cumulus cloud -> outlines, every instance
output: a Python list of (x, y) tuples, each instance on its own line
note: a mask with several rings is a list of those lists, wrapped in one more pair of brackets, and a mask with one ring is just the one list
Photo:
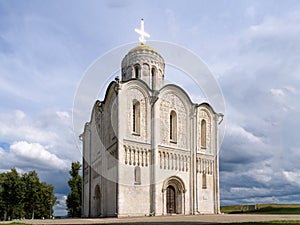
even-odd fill
[(300, 32), (299, 26), (300, 16), (292, 12), (282, 17), (268, 16), (258, 23), (250, 26), (238, 36), (234, 49), (223, 48), (228, 57), (223, 59), (218, 58), (222, 64), (220, 68), (224, 69), (219, 78), (225, 98), (227, 107), (225, 116), (228, 121), (225, 135), (220, 154), (220, 166), (221, 196), (222, 204), (277, 202), (299, 201), (298, 180), (299, 165), (298, 161), (299, 157), (298, 151), (300, 144), (295, 135), (300, 120), (296, 117), (300, 110), (298, 86), (300, 86), (299, 77), (300, 66), (296, 62), (300, 60), (300, 43), (298, 39)]
[(63, 194), (56, 194), (57, 200), (59, 202), (58, 204), (54, 206), (55, 216), (58, 215), (67, 215), (67, 212), (66, 207), (67, 209), (66, 203), (67, 195)]
[(29, 143), (25, 141), (19, 141), (21, 142), (16, 142), (11, 145), (10, 148), (11, 153), (13, 153), (16, 157), (20, 157), (20, 158), (28, 163), (28, 164), (39, 165), (45, 168), (52, 169), (60, 169), (64, 170), (68, 168), (69, 166), (66, 162), (59, 158), (54, 154), (51, 153), (45, 149), (45, 147), (38, 143)]
[[(56, 194), (64, 194), (69, 192), (67, 181), (69, 176), (68, 172), (72, 161), (80, 161), (81, 157), (80, 151), (76, 147), (72, 130), (70, 114), (68, 111), (58, 110), (47, 110), (40, 112), (33, 117), (21, 110), (16, 110), (6, 113), (1, 113), (0, 129), (1, 141), (1, 145), (6, 148), (0, 147), (0, 156), (2, 160), (0, 166), (0, 172), (7, 172), (13, 167), (17, 168), (18, 172), (24, 173), (32, 170), (36, 170), (40, 176), (41, 180), (54, 185)], [(59, 212), (64, 213), (59, 215), (65, 215), (65, 211), (61, 209)]]
[(1, 118), (4, 118), (0, 122), (0, 134), (2, 137), (2, 142), (10, 144), (17, 141), (25, 141), (29, 143), (37, 143), (47, 147), (50, 152), (57, 154), (65, 158), (74, 160), (79, 159), (80, 155), (80, 151), (76, 148), (75, 143), (74, 136), (72, 128), (72, 121), (69, 112), (65, 111), (60, 111), (58, 110), (54, 112), (50, 110), (43, 111), (36, 115), (34, 119), (30, 116), (26, 115), (24, 111), (20, 110), (14, 110), (13, 112), (5, 113), (0, 113)]
[(0, 121), (0, 135), (8, 140), (14, 140), (23, 139), (34, 142), (39, 142), (44, 143), (56, 141), (58, 138), (56, 133), (52, 131), (44, 129), (38, 121), (27, 118), (24, 112), (20, 110), (16, 110), (11, 113), (0, 113), (1, 120)]
[(29, 143), (25, 141), (18, 141), (11, 144), (9, 150), (5, 151), (0, 149), (1, 158), (6, 159), (1, 164), (1, 169), (8, 170), (13, 167), (17, 167), (19, 171), (25, 172), (31, 170), (41, 170), (50, 172), (59, 171), (67, 171), (70, 163), (69, 159), (62, 159), (58, 156), (48, 151), (46, 147), (38, 143)]

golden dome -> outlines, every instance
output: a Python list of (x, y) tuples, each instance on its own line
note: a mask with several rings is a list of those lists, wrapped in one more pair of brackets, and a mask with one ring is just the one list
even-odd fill
[(142, 50), (146, 50), (151, 51), (157, 53), (157, 51), (151, 47), (146, 45), (140, 44), (142, 45), (140, 45), (136, 47), (135, 47), (128, 52), (130, 53), (136, 51)]

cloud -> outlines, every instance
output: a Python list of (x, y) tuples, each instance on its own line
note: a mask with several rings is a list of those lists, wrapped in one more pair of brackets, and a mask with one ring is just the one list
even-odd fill
[(2, 158), (5, 153), (4, 148), (3, 150), (0, 146), (0, 155)]
[(52, 142), (58, 139), (57, 135), (55, 132), (44, 129), (39, 122), (26, 117), (25, 113), (20, 110), (16, 110), (11, 113), (0, 113), (1, 118), (4, 118), (0, 122), (0, 135), (7, 140), (16, 140), (21, 139), (30, 141), (35, 142), (47, 143)]
[(67, 215), (67, 212), (66, 207), (67, 209), (66, 203), (67, 195), (61, 194), (56, 193), (57, 201), (59, 202), (58, 204), (54, 206), (55, 216), (62, 216)]
[(284, 171), (283, 173), (287, 180), (290, 182), (296, 184), (299, 188), (300, 186), (300, 175), (299, 173), (300, 171), (295, 172), (291, 171)]
[(26, 161), (28, 164), (39, 165), (45, 168), (50, 169), (60, 169), (64, 170), (68, 168), (68, 166), (66, 162), (59, 158), (55, 155), (46, 150), (41, 144), (37, 143), (29, 143), (25, 141), (19, 141), (21, 142), (16, 142), (11, 145), (10, 148), (11, 153), (12, 153), (17, 157), (21, 157), (22, 161)]
[(12, 143), (8, 151), (0, 150), (0, 154), (1, 158), (6, 158), (1, 164), (1, 168), (0, 169), (4, 170), (8, 170), (13, 167), (17, 167), (20, 171), (24, 171), (35, 170), (52, 172), (57, 171), (67, 171), (71, 164), (68, 159), (62, 159), (56, 155), (48, 151), (46, 147), (38, 143), (29, 143), (25, 141), (20, 141)]
[(281, 98), (285, 96), (285, 94), (283, 90), (281, 89), (272, 89), (274, 88), (270, 89), (270, 91), (272, 94), (273, 95), (277, 98)]
[(2, 138), (2, 142), (11, 143), (21, 141), (25, 141), (29, 143), (38, 143), (42, 145), (47, 147), (50, 152), (61, 155), (64, 158), (75, 160), (76, 158), (80, 157), (80, 151), (76, 148), (73, 130), (72, 127), (72, 121), (70, 116), (70, 112), (50, 109), (48, 110), (42, 111), (35, 115), (33, 120), (32, 116), (26, 115), (24, 111), (20, 110), (15, 110), (11, 112), (5, 113), (0, 113), (1, 118), (4, 118), (0, 122), (0, 134)]
[(299, 90), (300, 85), (299, 78), (300, 65), (296, 62), (300, 60), (300, 44), (299, 40), (300, 30), (299, 24), (300, 18), (296, 11), (280, 16), (267, 16), (260, 22), (250, 26), (233, 39), (234, 44), (229, 45), (230, 49), (226, 47), (219, 50), (228, 56), (224, 58), (217, 57), (215, 61), (220, 61), (220, 75), (219, 79), (227, 105), (225, 118), (228, 122), (225, 135), (220, 154), (220, 170), (221, 196), (222, 204), (228, 204), (251, 203), (300, 201), (298, 189), (299, 185), (297, 172), (299, 172), (299, 153), (300, 143), (296, 137), (299, 120), (296, 115), (300, 113)]
[(264, 161), (273, 155), (269, 152), (269, 146), (265, 143), (266, 141), (264, 137), (257, 136), (244, 128), (240, 126), (229, 123), (227, 124), (225, 136), (222, 145), (220, 153), (220, 167), (222, 171), (237, 171), (235, 170), (243, 171), (248, 168), (253, 167), (253, 164)]
[[(65, 194), (69, 192), (67, 182), (69, 175), (68, 171), (72, 161), (81, 161), (81, 155), (75, 144), (71, 121), (70, 112), (62, 110), (54, 109), (45, 110), (35, 114), (33, 119), (33, 115), (27, 114), (23, 111), (18, 109), (11, 112), (1, 113), (0, 129), (1, 139), (1, 146), (5, 146), (5, 150), (0, 146), (0, 156), (2, 160), (0, 168), (0, 172), (4, 172), (9, 171), (11, 167), (16, 167), (19, 172), (23, 173), (32, 170), (36, 170), (41, 180), (54, 185), (56, 194)], [(61, 208), (59, 212), (65, 213)]]
[[(26, 10), (12, 15), (7, 14), (11, 6), (14, 11), (19, 9), (20, 5), (13, 7), (6, 3), (7, 10), (2, 14), (0, 20), (6, 22), (0, 25), (0, 31), (3, 42), (0, 41), (0, 46), (11, 51), (0, 51), (0, 99), (2, 103), (0, 109), (15, 109), (13, 105), (18, 104), (20, 108), (37, 108), (41, 109), (46, 106), (60, 105), (59, 107), (66, 105), (71, 109), (73, 96), (73, 90), (76, 86), (76, 82), (80, 77), (82, 72), (79, 68), (81, 62), (77, 61), (77, 55), (72, 51), (76, 51), (81, 48), (72, 37), (61, 23), (45, 16), (41, 16), (35, 11), (26, 14)], [(24, 9), (27, 6), (23, 5)]]
[(62, 111), (57, 111), (56, 113), (61, 120), (65, 120), (70, 118), (70, 116), (68, 112)]

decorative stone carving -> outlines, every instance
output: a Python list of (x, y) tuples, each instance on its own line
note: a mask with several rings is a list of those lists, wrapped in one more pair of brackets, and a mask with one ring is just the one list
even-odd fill
[[(187, 148), (187, 113), (183, 103), (181, 99), (173, 92), (169, 93), (168, 93), (161, 97), (160, 104), (160, 126), (161, 142), (164, 144), (174, 146), (181, 148)], [(177, 139), (176, 137), (177, 142), (176, 144), (171, 142), (170, 141), (170, 115), (171, 109), (175, 111), (177, 115)]]
[(144, 167), (148, 167), (150, 162), (150, 157), (151, 157), (150, 153), (150, 149), (139, 147), (127, 145), (124, 145), (124, 151), (125, 159), (124, 161), (125, 165), (139, 166)]
[(159, 157), (159, 161), (160, 169), (165, 170), (174, 170), (187, 172), (189, 171), (190, 161), (190, 157), (189, 152), (184, 151), (165, 148), (160, 148), (158, 152)]
[(204, 155), (197, 154), (196, 161), (196, 169), (197, 173), (204, 173), (208, 175), (212, 175), (214, 171), (214, 160), (212, 156)]
[[(144, 141), (148, 139), (148, 125), (147, 121), (148, 115), (149, 105), (148, 101), (145, 96), (139, 89), (135, 88), (129, 88), (127, 92), (127, 102), (126, 106), (127, 120), (127, 134), (131, 134), (130, 135), (131, 138)], [(133, 133), (133, 102), (137, 100), (140, 104), (140, 133), (137, 134)]]

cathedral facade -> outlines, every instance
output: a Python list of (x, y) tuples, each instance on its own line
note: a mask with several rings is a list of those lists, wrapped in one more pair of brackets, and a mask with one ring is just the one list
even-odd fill
[(112, 217), (179, 214), (220, 214), (219, 177), (218, 126), (221, 118), (208, 103), (195, 104), (181, 87), (173, 84), (164, 85), (165, 69), (165, 63), (163, 58), (155, 49), (142, 44), (129, 51), (122, 61), (120, 77), (111, 82), (106, 91), (104, 101), (95, 101), (90, 121), (85, 124), (82, 136), (83, 146), (83, 199), (82, 216), (87, 217)]

